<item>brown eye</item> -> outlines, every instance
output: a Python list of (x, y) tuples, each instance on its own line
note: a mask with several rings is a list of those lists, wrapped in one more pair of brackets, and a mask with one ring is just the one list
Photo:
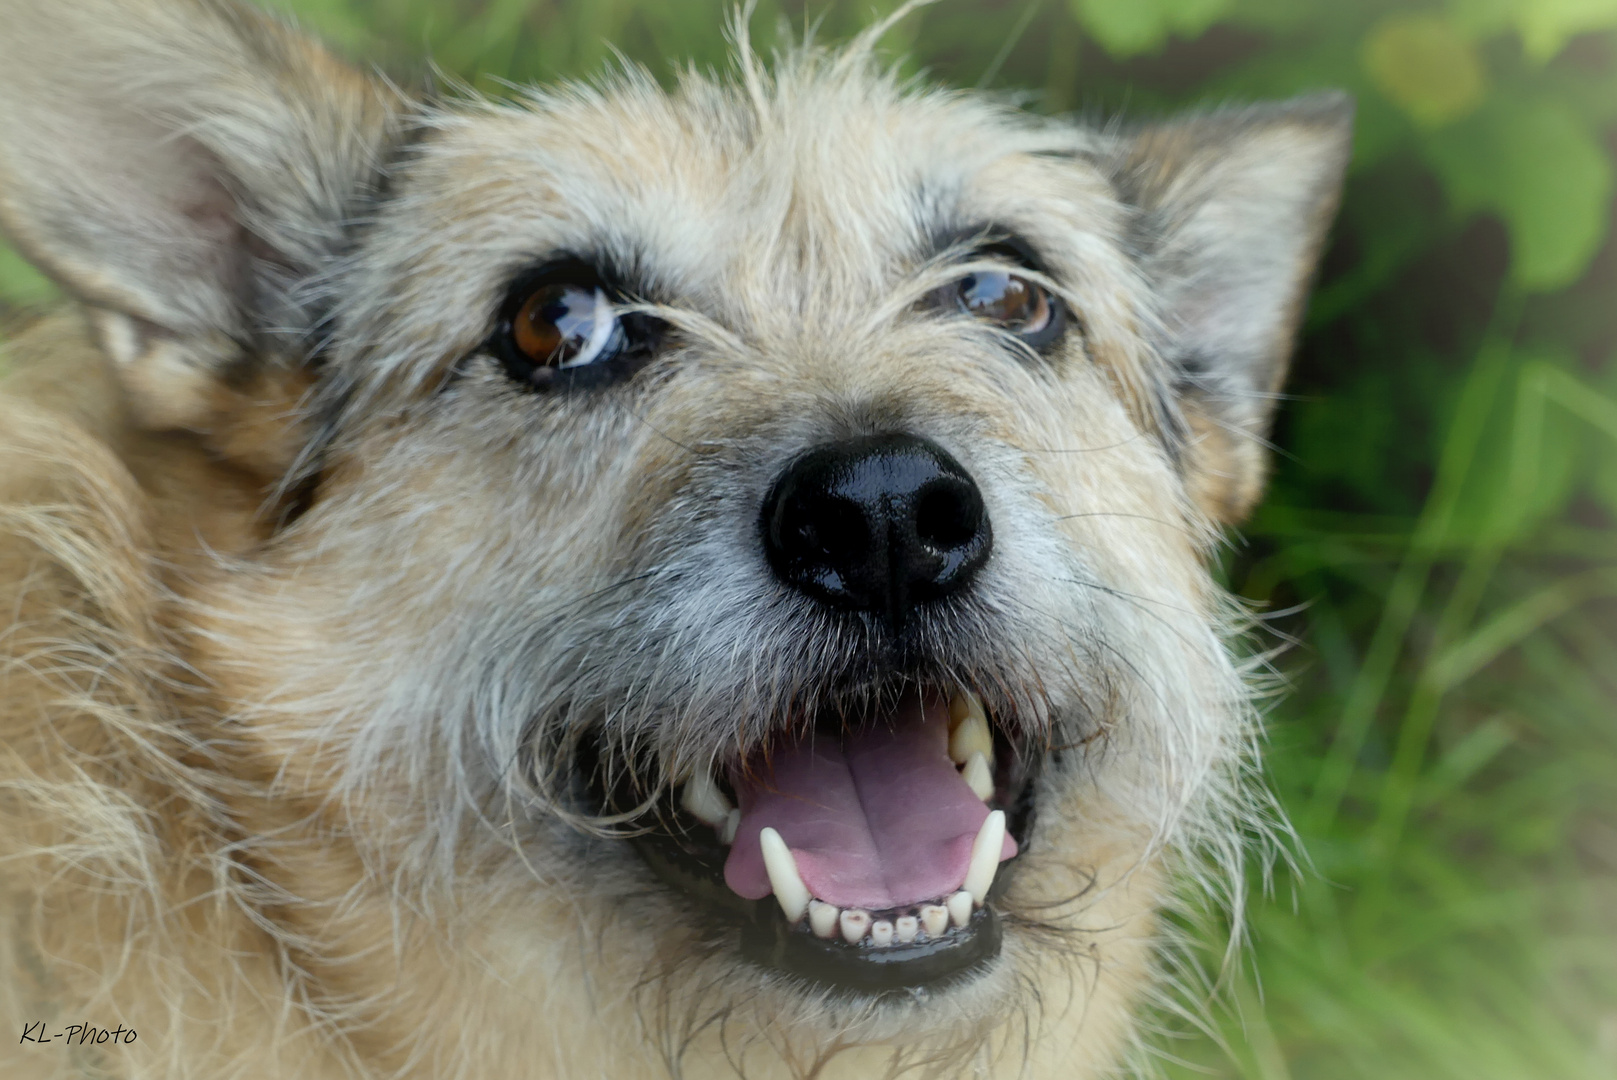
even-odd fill
[(630, 378), (658, 354), (667, 328), (663, 321), (638, 309), (615, 279), (588, 261), (567, 254), (518, 275), (510, 285), (492, 334), (482, 347), (496, 359), (509, 377), (527, 389), (547, 392), (569, 392), (608, 387)]
[(562, 283), (539, 285), (521, 304), (509, 323), (511, 342), (523, 357), (537, 367), (564, 368), (579, 367), (613, 357), (621, 350), (624, 336), (621, 324), (608, 297), (601, 288)]
[(1030, 338), (1038, 337), (1054, 324), (1054, 306), (1050, 297), (1043, 288), (1016, 275), (1001, 271), (987, 271), (968, 274), (957, 285), (957, 301), (961, 309), (980, 318), (997, 323), (1013, 333)]

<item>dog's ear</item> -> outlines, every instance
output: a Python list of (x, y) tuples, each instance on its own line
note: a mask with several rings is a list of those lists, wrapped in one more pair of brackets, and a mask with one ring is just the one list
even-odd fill
[(379, 81), (358, 74), (281, 24), (231, 0), (0, 0), (0, 226), (26, 255), (87, 307), (141, 423), (157, 428), (208, 425), (223, 377), (236, 383), (275, 331), (305, 330), (313, 316), (298, 299), (303, 283), (337, 251), (356, 196), (365, 190), (401, 105), (396, 94)]
[(1160, 343), (1177, 383), (1178, 407), (1189, 429), (1182, 459), (1192, 496), (1214, 518), (1232, 524), (1244, 518), (1261, 494), (1266, 468), (1265, 442), (1313, 271), (1338, 200), (1351, 142), (1352, 103), (1346, 96), (1330, 93), (1272, 105), (1216, 111), (1141, 130), (1122, 140), (1115, 175), (1122, 196), (1137, 209), (1136, 243), (1143, 268), (1157, 293), (1166, 340)]

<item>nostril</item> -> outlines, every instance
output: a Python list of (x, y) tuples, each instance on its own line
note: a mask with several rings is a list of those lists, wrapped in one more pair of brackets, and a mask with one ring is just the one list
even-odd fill
[(982, 528), (983, 506), (975, 490), (956, 483), (942, 481), (928, 486), (920, 495), (915, 508), (915, 526), (917, 538), (926, 546), (941, 552), (962, 548), (972, 543), (979, 535)]

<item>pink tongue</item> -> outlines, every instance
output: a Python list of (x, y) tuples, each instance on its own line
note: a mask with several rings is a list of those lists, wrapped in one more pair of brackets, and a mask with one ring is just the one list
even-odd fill
[[(758, 838), (763, 827), (775, 827), (793, 854), (802, 879), (813, 896), (842, 908), (889, 909), (933, 900), (957, 891), (964, 881), (974, 839), (990, 810), (971, 790), (947, 755), (948, 706), (940, 700), (923, 706), (918, 698), (907, 701), (893, 716), (854, 736), (813, 738), (753, 758), (745, 775), (732, 776), (742, 815), (725, 869), (725, 881), (735, 893), (752, 900), (772, 894)], [(1016, 842), (1007, 835), (999, 859), (1015, 856)]]

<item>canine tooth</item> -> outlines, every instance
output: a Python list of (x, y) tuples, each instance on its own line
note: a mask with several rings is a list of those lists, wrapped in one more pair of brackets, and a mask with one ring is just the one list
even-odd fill
[(843, 938), (850, 944), (856, 944), (860, 942), (869, 928), (872, 920), (869, 912), (861, 909), (848, 909), (841, 912), (839, 919), (840, 927)]
[(810, 901), (808, 912), (809, 921), (814, 934), (821, 938), (829, 939), (835, 935), (839, 920), (839, 909), (834, 905), (816, 899)]
[(902, 916), (895, 920), (895, 937), (901, 943), (909, 943), (914, 941), (918, 934), (919, 928), (919, 919), (915, 916)]
[(705, 823), (716, 828), (722, 827), (732, 809), (730, 802), (718, 787), (709, 773), (705, 771), (696, 771), (685, 784), (681, 796), (681, 805), (691, 814)]
[(992, 776), (985, 757), (981, 752), (972, 754), (961, 772), (964, 780), (978, 798), (986, 802), (992, 798), (994, 791)]
[(996, 810), (991, 812), (985, 820), (973, 844), (968, 870), (961, 891), (968, 895), (975, 906), (982, 906), (996, 874), (1003, 846), (1006, 828), (1004, 811)]
[(938, 938), (947, 930), (950, 919), (948, 909), (942, 905), (933, 904), (923, 906), (920, 910), (920, 920), (928, 935), (933, 938)]
[(960, 890), (949, 897), (946, 903), (948, 914), (951, 922), (958, 927), (964, 927), (970, 919), (973, 905), (972, 895), (965, 890)]
[(893, 923), (887, 920), (877, 920), (870, 926), (870, 935), (873, 944), (879, 947), (889, 946), (893, 940), (895, 931)]
[(948, 751), (951, 759), (957, 765), (965, 765), (974, 753), (981, 753), (987, 762), (992, 763), (994, 755), (992, 738), (986, 718), (979, 713), (964, 718), (950, 735)]
[(950, 728), (951, 734), (960, 723), (969, 717), (974, 716), (986, 719), (986, 713), (978, 695), (968, 690), (960, 690), (953, 695), (950, 702)]
[(724, 823), (718, 828), (720, 841), (726, 845), (733, 844), (741, 819), (741, 812), (737, 809), (731, 809), (726, 816)]
[(765, 868), (774, 894), (789, 923), (796, 923), (807, 911), (811, 895), (803, 882), (795, 864), (795, 860), (779, 833), (771, 827), (761, 829), (760, 842)]

